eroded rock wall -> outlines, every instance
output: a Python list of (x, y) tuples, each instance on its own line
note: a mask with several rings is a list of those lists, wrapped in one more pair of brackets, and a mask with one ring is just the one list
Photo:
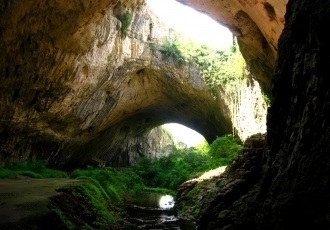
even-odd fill
[(249, 77), (244, 80), (235, 93), (229, 93), (224, 90), (221, 87), (218, 92), (219, 96), (219, 104), (224, 106), (221, 106), (224, 115), (226, 115), (232, 122), (232, 133), (238, 136), (243, 143), (248, 137), (257, 133), (266, 133), (266, 125), (267, 111), (268, 105), (265, 100), (260, 86), (258, 82), (252, 78)]
[[(272, 96), (272, 103), (268, 111), (267, 124), (267, 143), (264, 147), (251, 145), (235, 163), (231, 165), (216, 183), (218, 191), (213, 193), (213, 199), (202, 201), (210, 204), (199, 213), (198, 229), (330, 229), (330, 197), (329, 193), (330, 183), (328, 177), (330, 168), (329, 145), (330, 136), (329, 103), (330, 88), (328, 83), (329, 69), (326, 64), (329, 59), (330, 47), (329, 43), (330, 35), (323, 30), (330, 24), (329, 12), (330, 4), (324, 1), (315, 1), (293, 0), (288, 2), (285, 19), (286, 25), (280, 38), (278, 49), (278, 59), (273, 81)], [(251, 155), (244, 158), (245, 152)]]
[(178, 2), (189, 5), (195, 9), (205, 13), (223, 25), (229, 28), (236, 37), (242, 53), (252, 73), (262, 88), (267, 93), (269, 93), (271, 89), (271, 82), (277, 54), (277, 43), (284, 26), (284, 17), (287, 0), (266, 0), (243, 0), (219, 1), (207, 0), (203, 1), (197, 0), (178, 0)]
[(53, 3), (36, 0), (28, 3), (19, 1), (5, 2), (0, 5), (1, 50), (0, 65), (1, 88), (0, 107), (0, 154), (1, 162), (15, 160), (46, 159), (50, 164), (72, 166), (83, 165), (92, 157), (117, 165), (131, 162), (128, 154), (134, 156), (139, 153), (139, 146), (151, 129), (166, 122), (177, 122), (188, 126), (203, 134), (210, 142), (218, 135), (230, 132), (231, 121), (225, 118), (218, 109), (219, 105), (214, 101), (196, 69), (189, 65), (178, 66), (173, 60), (165, 59), (161, 53), (154, 49), (154, 45), (172, 37), (174, 32), (149, 13), (144, 1), (76, 1), (70, 2), (60, 1)]

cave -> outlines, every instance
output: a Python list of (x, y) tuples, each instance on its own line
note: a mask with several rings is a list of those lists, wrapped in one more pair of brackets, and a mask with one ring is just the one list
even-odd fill
[[(225, 109), (209, 100), (212, 96), (198, 83), (187, 78), (187, 67), (173, 67), (150, 49), (150, 44), (141, 42), (156, 38), (157, 23), (153, 23), (153, 36), (150, 37), (150, 22), (142, 16), (145, 12), (143, 0), (126, 1), (68, 1), (45, 2), (41, 0), (28, 1), (4, 1), (0, 3), (0, 51), (0, 87), (1, 91), (0, 104), (0, 165), (12, 160), (45, 159), (51, 164), (61, 167), (74, 167), (83, 165), (93, 157), (110, 160), (109, 153), (126, 152), (119, 146), (135, 143), (152, 128), (168, 122), (181, 123), (198, 131), (210, 142), (219, 134), (231, 132), (232, 123)], [(330, 172), (330, 121), (330, 97), (327, 62), (330, 58), (330, 36), (326, 29), (330, 22), (330, 4), (325, 1), (288, 0), (274, 1), (243, 0), (221, 1), (180, 0), (179, 1), (207, 14), (228, 27), (236, 37), (241, 51), (255, 79), (266, 93), (271, 96), (271, 105), (268, 110), (265, 147), (251, 166), (252, 158), (237, 163), (243, 165), (246, 174), (235, 173), (234, 167), (230, 168), (232, 186), (225, 186), (210, 204), (198, 221), (199, 229), (293, 229), (301, 228), (330, 229), (330, 184), (328, 176)], [(123, 24), (120, 18), (128, 12), (134, 13), (131, 31), (123, 31)], [(144, 91), (137, 98), (135, 89)], [(173, 104), (173, 97), (181, 99)], [(91, 155), (91, 149), (97, 150)]]

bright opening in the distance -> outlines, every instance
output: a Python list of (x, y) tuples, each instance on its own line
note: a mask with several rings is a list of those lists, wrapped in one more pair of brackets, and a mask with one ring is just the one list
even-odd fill
[(181, 142), (187, 145), (187, 147), (196, 147), (202, 143), (205, 142), (205, 138), (202, 135), (195, 131), (183, 125), (182, 125), (175, 123), (168, 123), (163, 125), (163, 127), (172, 135), (173, 139), (177, 144)]
[(195, 41), (206, 45), (212, 48), (217, 50), (221, 50), (229, 48), (232, 44), (232, 34), (229, 29), (223, 26), (212, 19), (210, 17), (199, 12), (174, 0), (147, 0), (147, 4), (152, 11), (163, 21), (170, 27), (174, 29), (174, 30), (183, 34)]
[[(194, 41), (198, 43), (206, 45), (211, 48), (218, 50), (228, 49), (232, 44), (232, 33), (225, 27), (224, 27), (209, 17), (197, 11), (174, 0), (147, 0), (147, 4), (152, 11), (165, 23), (170, 27)], [(204, 142), (205, 142), (205, 138), (197, 132), (182, 125), (174, 123), (164, 124), (164, 126), (172, 135), (176, 143), (182, 142), (188, 146), (186, 147), (195, 147)]]

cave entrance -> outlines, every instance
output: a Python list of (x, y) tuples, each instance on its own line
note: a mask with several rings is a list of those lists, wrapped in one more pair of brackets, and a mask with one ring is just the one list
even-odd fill
[(161, 126), (171, 134), (176, 145), (189, 148), (192, 147), (196, 147), (206, 142), (206, 140), (203, 135), (202, 135), (194, 130), (187, 127), (183, 125), (176, 123), (168, 123)]
[(174, 0), (147, 0), (147, 4), (151, 11), (155, 14), (164, 22), (170, 27), (184, 36), (198, 43), (206, 45), (210, 48), (217, 50), (227, 49), (233, 45), (233, 36), (229, 29), (223, 26), (206, 15), (197, 11), (192, 8), (182, 4)]

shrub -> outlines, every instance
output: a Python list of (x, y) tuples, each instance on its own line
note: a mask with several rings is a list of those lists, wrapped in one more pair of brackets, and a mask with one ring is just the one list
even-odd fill
[(229, 162), (236, 158), (243, 147), (242, 146), (239, 142), (240, 141), (236, 139), (231, 135), (224, 135), (226, 136), (218, 137), (210, 146), (210, 152), (209, 150), (210, 155), (216, 158), (224, 158), (229, 160)]
[(166, 58), (170, 58), (174, 60), (176, 64), (180, 65), (184, 64), (185, 60), (184, 56), (183, 55), (178, 47), (178, 45), (174, 42), (166, 41), (159, 49), (159, 50)]
[(120, 15), (119, 19), (121, 22), (121, 31), (122, 37), (126, 37), (127, 36), (127, 32), (132, 20), (132, 14), (128, 11), (124, 13), (125, 14)]
[(188, 180), (199, 176), (205, 172), (212, 169), (222, 166), (226, 165), (232, 160), (225, 157), (213, 157), (205, 151), (209, 149), (202, 145), (202, 150), (193, 148), (177, 148), (173, 153), (166, 157), (161, 158), (156, 160), (152, 159), (145, 158), (141, 159), (137, 165), (134, 168), (137, 174), (142, 178), (145, 185), (151, 187), (166, 188), (172, 190), (177, 190), (182, 183)]

